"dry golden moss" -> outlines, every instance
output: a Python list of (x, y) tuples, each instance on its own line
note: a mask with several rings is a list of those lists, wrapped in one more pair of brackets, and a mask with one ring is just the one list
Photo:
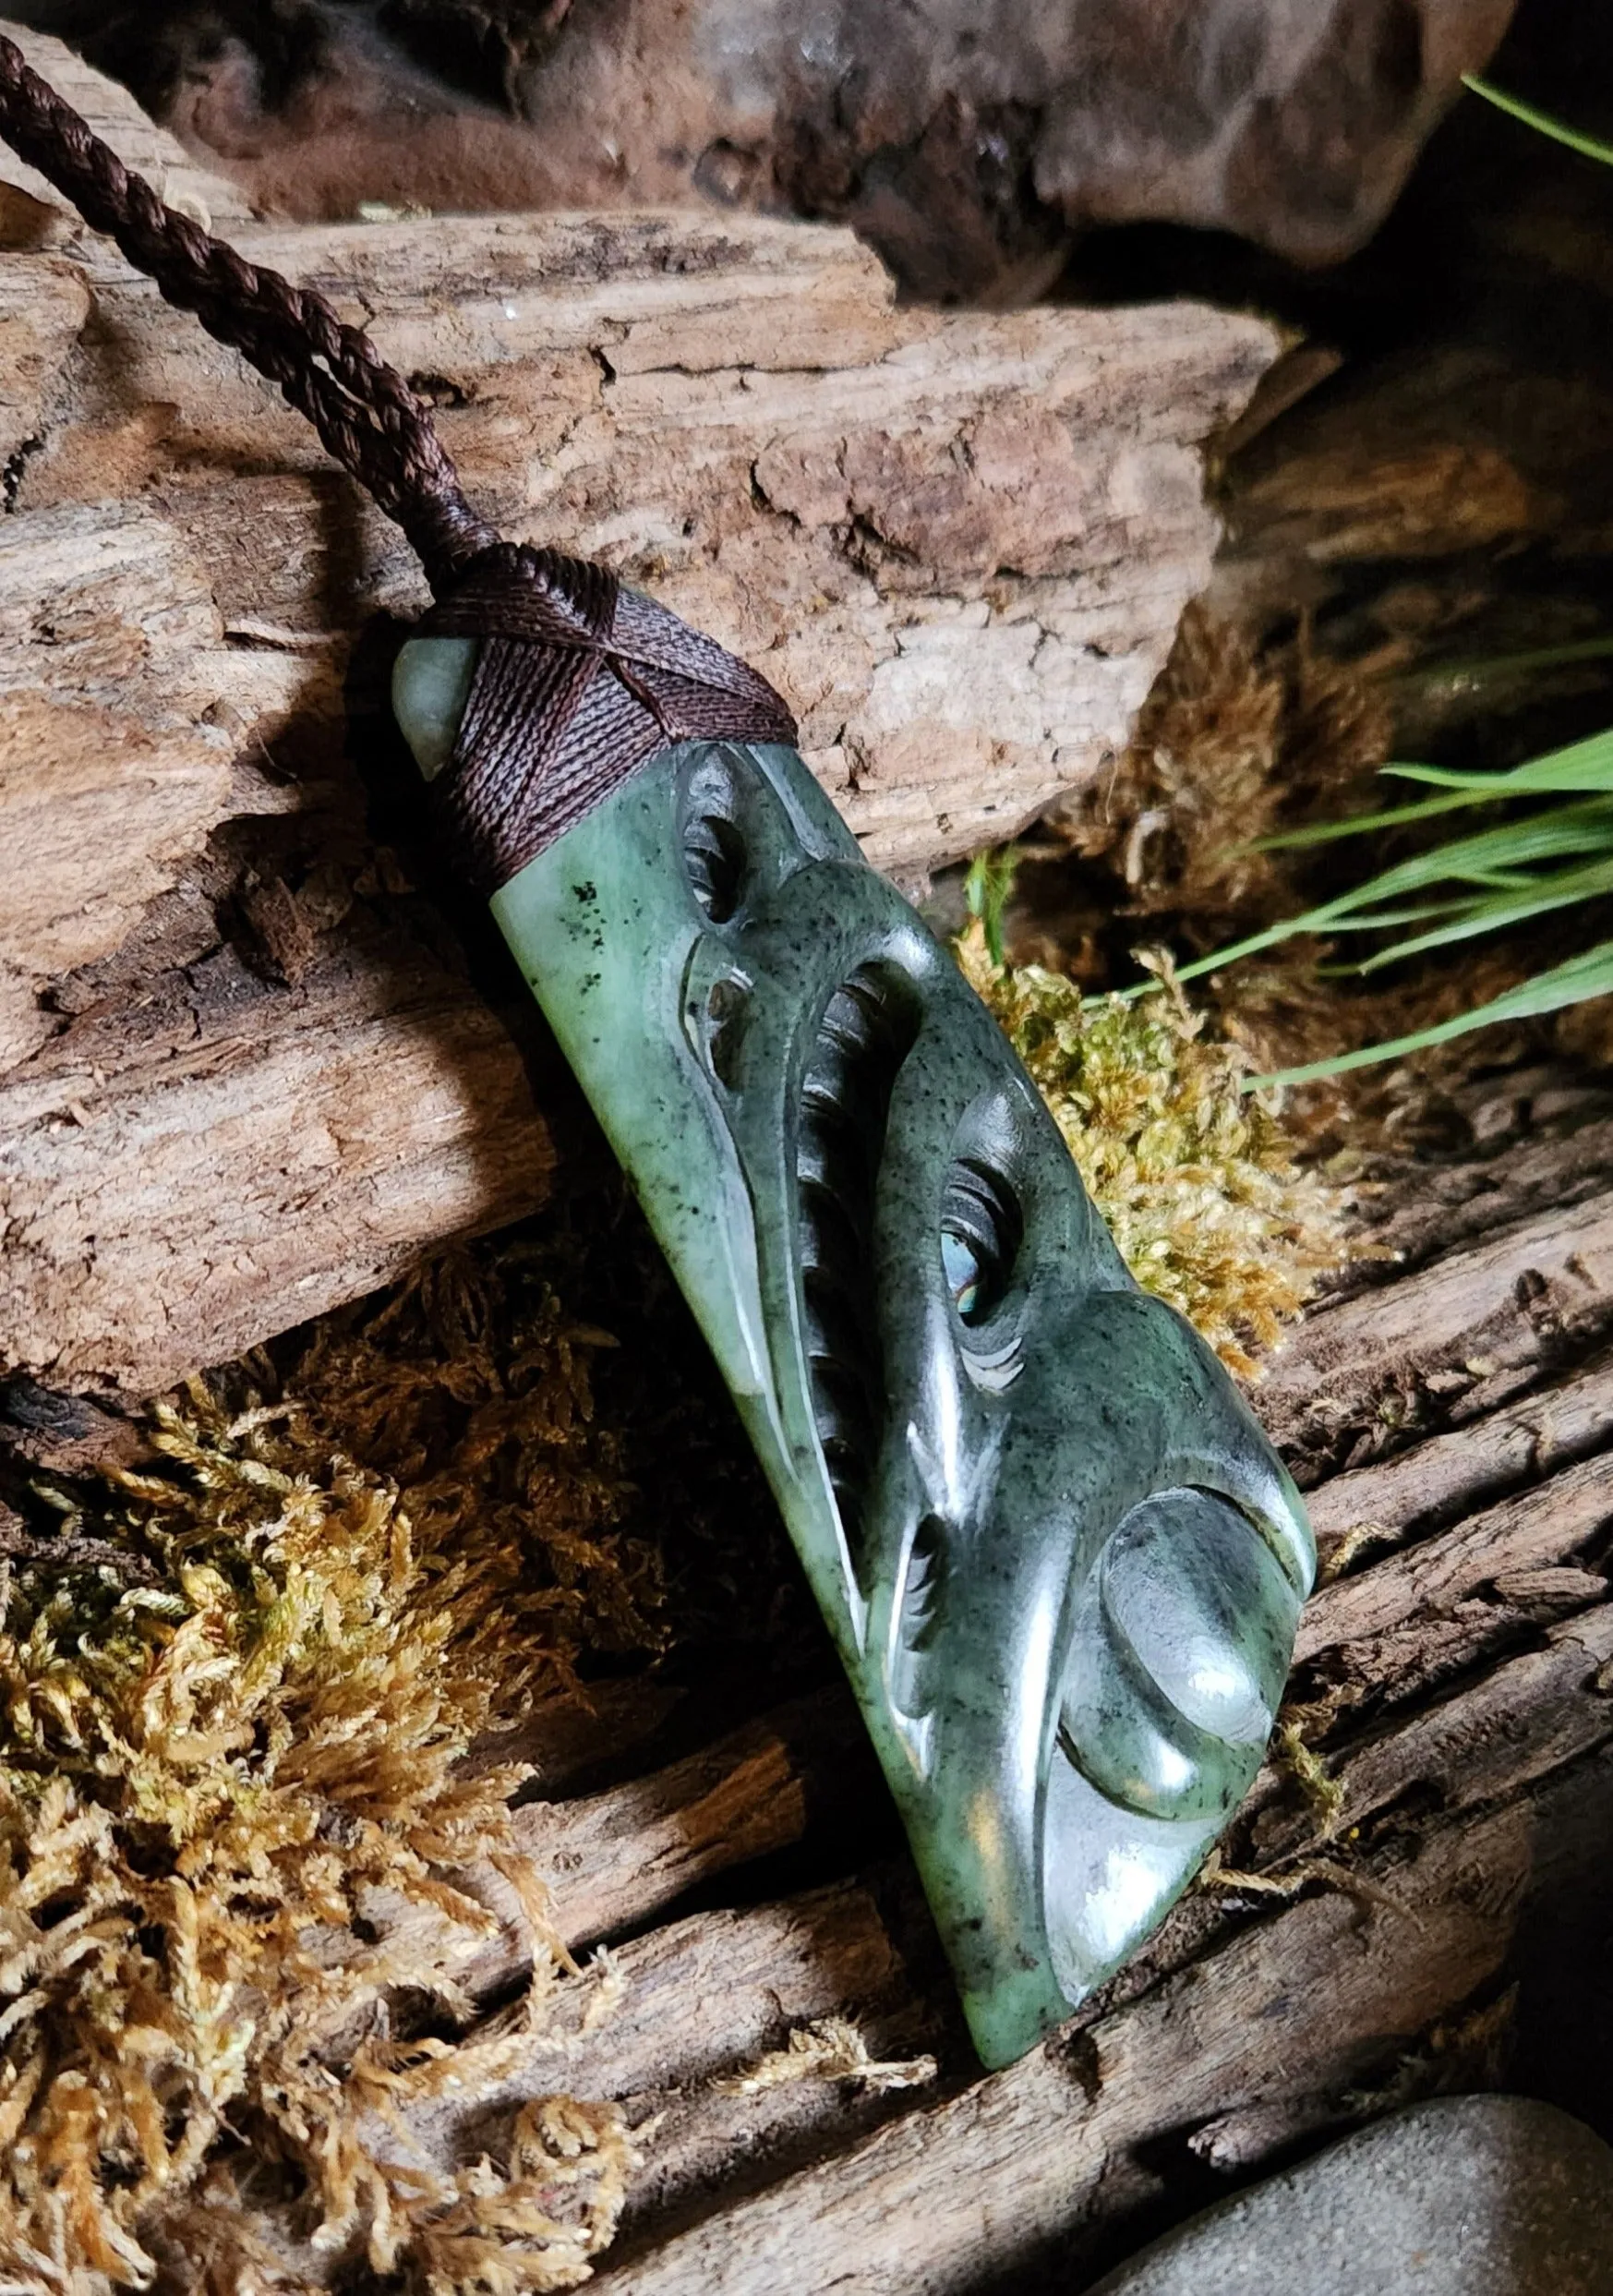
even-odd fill
[(718, 2094), (740, 2097), (812, 2080), (854, 2082), (868, 2092), (880, 2093), (924, 2085), (937, 2079), (937, 2060), (929, 2053), (903, 2060), (876, 2060), (871, 2053), (863, 2035), (853, 2023), (842, 2015), (827, 2015), (790, 2029), (784, 2048), (768, 2051), (737, 2074), (717, 2079), (713, 2085)]
[[(310, 2242), (444, 2296), (507, 2296), (574, 2285), (612, 2235), (634, 2156), (620, 2112), (556, 2092), (514, 2107), (495, 2159), (423, 2157), (408, 2139), (410, 2117), (435, 2097), (487, 2096), (534, 2051), (560, 1989), (605, 1982), (573, 1971), (548, 1927), (542, 1879), (515, 1851), (508, 1799), (522, 1772), (462, 1760), (589, 1649), (648, 1650), (661, 1631), (659, 1557), (630, 1536), (623, 1436), (594, 1420), (592, 1375), (609, 1339), (563, 1311), (536, 1246), (518, 1238), (440, 1262), (388, 1301), (324, 1319), (289, 1356), (250, 1359), (153, 1407), (143, 1456), (85, 1477), (36, 1477), (27, 1528), (10, 1532), (0, 1637), (0, 2283), (76, 2296), (149, 2285), (230, 2293), (305, 2286)], [(1340, 1254), (1338, 1209), (1320, 1182), (1297, 1171), (1275, 1118), (1238, 1092), (1239, 1060), (1171, 993), (1135, 1007), (1088, 998), (1053, 973), (993, 966), (977, 928), (960, 957), (1024, 1057), (1139, 1280), (1186, 1311), (1241, 1372)], [(453, 1877), (476, 1865), (500, 1869), (525, 1910), (536, 1969), (522, 2016), (478, 2027), (459, 1976), (490, 1918)], [(403, 1943), (396, 1910), (427, 1911)]]
[(1294, 1142), (1271, 1107), (1241, 1089), (1248, 1063), (1237, 1046), (1213, 1037), (1167, 976), (1163, 993), (1138, 1000), (1085, 997), (1072, 981), (1035, 965), (994, 965), (978, 921), (957, 945), (962, 970), (1000, 1022), (1046, 1101), (1093, 1199), (1138, 1282), (1186, 1315), (1233, 1371), (1247, 1376), (1326, 1274), (1346, 1257), (1342, 1198), (1318, 1175), (1296, 1163)]
[(1288, 856), (1248, 852), (1248, 844), (1279, 829), (1343, 810), (1390, 754), (1392, 713), (1381, 690), (1315, 652), (1306, 634), (1275, 657), (1258, 655), (1245, 634), (1195, 602), (1186, 609), (1170, 657), (1139, 717), (1134, 739), (1111, 779), (1075, 801), (1055, 826), (1074, 853), (1106, 863), (1124, 881), (1128, 913), (1137, 917), (1171, 915), (1195, 927), (1212, 947), (1230, 918), (1246, 929), (1294, 906)]
[[(396, 2137), (411, 2102), (492, 2085), (530, 2042), (570, 1964), (548, 1928), (541, 1879), (514, 1850), (507, 1800), (522, 1771), (460, 1767), (474, 1739), (514, 1716), (582, 1641), (644, 1642), (654, 1574), (619, 1535), (621, 1486), (592, 1420), (587, 1366), (603, 1335), (572, 1327), (541, 1284), (507, 1286), (464, 1259), (438, 1268), (376, 1315), (332, 1319), (307, 1349), (290, 1401), (259, 1364), (214, 1387), (196, 1382), (152, 1411), (148, 1458), (109, 1471), (109, 1494), (91, 1520), (67, 1511), (56, 1534), (9, 1541), (0, 1662), (0, 2284), (78, 2296), (153, 2280), (221, 2290), (301, 2284), (261, 2246), (270, 2217), (243, 2212), (236, 2174), (275, 2169), (301, 2230), (387, 2271), (405, 2262), (432, 2290), (497, 2295), (574, 2285), (614, 2229), (632, 2153), (619, 2113), (559, 2096), (532, 2101), (512, 2123), (501, 2161), (433, 2169)], [(524, 2012), (493, 2040), (452, 2039), (470, 2014), (454, 1973), (491, 1917), (446, 1876), (490, 1859), (515, 1889), (532, 1936), (535, 1969)], [(400, 1965), (387, 1940), (386, 1907), (403, 1901), (436, 1915)], [(396, 2031), (398, 1988), (434, 2005), (451, 2038)]]

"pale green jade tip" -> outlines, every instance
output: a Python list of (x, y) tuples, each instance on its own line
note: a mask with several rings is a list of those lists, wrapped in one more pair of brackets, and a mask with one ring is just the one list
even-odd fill
[[(1090, 1203), (1053, 1122), (996, 1025), (910, 907), (874, 872), (795, 750), (692, 742), (657, 755), (497, 893), (492, 910), (633, 1186), (728, 1383), (837, 1642), (909, 1833), (981, 2057), (994, 2067), (1020, 2056), (1140, 1946), (1187, 1884), (1257, 1773), (1282, 1690), (1315, 1550), (1296, 1491), (1217, 1360), (1179, 1315), (1138, 1289)], [(399, 723), (428, 775), (449, 756), (475, 659), (473, 641), (424, 638), (403, 647), (392, 688)]]

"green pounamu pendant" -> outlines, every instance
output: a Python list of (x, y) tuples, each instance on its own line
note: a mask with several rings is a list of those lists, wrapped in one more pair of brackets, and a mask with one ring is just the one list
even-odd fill
[[(782, 745), (690, 741), (653, 757), (496, 892), (492, 911), (627, 1172), (729, 1384), (837, 1642), (906, 1826), (982, 2060), (998, 2066), (1023, 2053), (1139, 1947), (1187, 1884), (1257, 1773), (1280, 1697), (1315, 1555), (1299, 1495), (1216, 1359), (1178, 1314), (1138, 1288), (1089, 1202), (1056, 1128), (1000, 1031), (909, 904), (873, 869), (796, 752)], [(451, 757), (476, 655), (474, 640), (430, 636), (404, 646), (393, 686), (398, 719), (427, 777)]]

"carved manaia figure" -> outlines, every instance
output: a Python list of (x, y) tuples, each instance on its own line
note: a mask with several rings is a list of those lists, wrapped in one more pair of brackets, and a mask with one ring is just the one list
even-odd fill
[[(1087, 1196), (1055, 1126), (997, 1027), (910, 907), (873, 869), (797, 753), (782, 744), (701, 741), (665, 748), (504, 884), (492, 907), (633, 1184), (733, 1392), (836, 1639), (903, 1817), (983, 2060), (999, 2065), (1022, 2053), (1138, 1947), (1186, 1885), (1255, 1776), (1282, 1689), (1315, 1553), (1298, 1494), (1215, 1358), (1177, 1314), (1137, 1287)], [(401, 724), (428, 775), (449, 761), (474, 668), (474, 641), (433, 635), (404, 647), (393, 688)]]

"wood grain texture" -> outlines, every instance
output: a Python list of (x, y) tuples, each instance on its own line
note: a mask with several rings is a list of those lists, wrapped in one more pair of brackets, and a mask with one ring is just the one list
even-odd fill
[[(623, 1993), (614, 2014), (589, 2019), (586, 1988), (486, 2097), (408, 2108), (385, 2142), (445, 2169), (493, 2151), (521, 2104), (560, 2088), (620, 2104), (644, 2152), (619, 2242), (598, 2274), (607, 2290), (765, 2296), (793, 2275), (871, 2296), (1082, 2285), (1164, 2221), (1305, 2141), (1430, 2089), (1493, 2084), (1510, 1988), (1583, 1904), (1595, 1929), (1613, 1810), (1613, 1385), (1595, 1333), (1559, 1338), (1567, 1359), (1458, 1427), (1463, 1395), (1429, 1393), (1447, 1416), (1389, 1436), (1383, 1456), (1320, 1481), (1312, 1501), (1341, 1567), (1306, 1616), (1290, 1721), (1314, 1766), (1306, 1782), (1285, 1751), (1261, 1773), (1209, 1883), (1190, 1894), (1146, 1951), (1040, 2052), (984, 2080), (976, 2072), (893, 1821), (874, 1854), (844, 1852), (881, 1800), (843, 1687), (827, 1688), (608, 1791), (526, 1805), (517, 1815), (522, 1842), (551, 1876), (559, 1927), (581, 1951), (608, 1939)], [(734, 2078), (812, 2019), (849, 2017), (877, 2057), (934, 2056), (906, 2088), (825, 2074), (738, 2094)], [(1437, 1263), (1447, 1330), (1491, 1314), (1499, 1244), (1477, 1214), (1466, 1242)], [(467, 1941), (461, 1967), (490, 2039), (513, 2028), (505, 2000), (525, 1967), (520, 1932), (508, 1917), (499, 1940)], [(1382, 1397), (1377, 1364), (1351, 1354), (1331, 1394), (1342, 1424), (1370, 1420)], [(1300, 1327), (1281, 1364), (1301, 1384), (1333, 1359), (1328, 1310)], [(345, 2287), (346, 2255), (311, 2254), (289, 2217), (266, 2226), (295, 2269)], [(757, 1889), (787, 1850), (808, 1885), (783, 1898)], [(1508, 1153), (1494, 1157), (1489, 1204), (1512, 1234)], [(496, 1875), (452, 1877), (508, 1916)], [(1521, 1150), (1576, 1169), (1573, 1136)], [(1388, 1299), (1428, 1275), (1432, 1263), (1351, 1302)], [(1591, 1988), (1576, 2011), (1594, 2035), (1610, 2006)], [(417, 1915), (373, 1908), (391, 1944)]]
[[(848, 2083), (806, 2083), (812, 2111), (789, 2132), (757, 2112), (752, 2142), (720, 2119), (728, 2104), (679, 2076), (704, 2027), (665, 2000), (661, 2083), (633, 2099), (648, 2128), (646, 2187), (600, 2278), (606, 2289), (758, 2295), (807, 2255), (816, 2282), (880, 2296), (925, 2296), (1002, 2285), (1079, 2287), (1171, 2214), (1210, 2196), (1205, 2181), (1280, 2157), (1300, 2139), (1430, 2087), (1492, 2081), (1497, 2010), (1540, 1928), (1603, 1889), (1613, 1798), (1613, 1629), (1607, 1568), (1613, 1514), (1613, 1388), (1595, 1328), (1558, 1337), (1567, 1360), (1534, 1367), (1532, 1385), (1452, 1428), (1450, 1420), (1386, 1438), (1386, 1455), (1318, 1484), (1315, 1510), (1337, 1539), (1368, 1520), (1376, 1530), (1306, 1615), (1294, 1713), (1330, 1792), (1321, 1798), (1282, 1759), (1262, 1773), (1212, 1885), (1191, 1894), (1148, 1952), (1042, 2051), (1000, 2075), (971, 2079), (950, 2004), (901, 1913), (884, 1915), (902, 1975), (873, 1993), (870, 2032), (940, 2050), (939, 2082), (874, 2102)], [(1482, 1227), (1437, 1263), (1443, 1321), (1427, 1333), (1432, 1363), (1453, 1332), (1494, 1318), (1498, 1268), (1518, 1264), (1505, 1155), (1489, 1198), (1507, 1241)], [(1381, 1398), (1380, 1368), (1364, 1353), (1335, 1354), (1328, 1310), (1302, 1327), (1280, 1366), (1302, 1393), (1332, 1364), (1340, 1421), (1369, 1420)], [(703, 2125), (723, 2182), (655, 2186), (653, 2115), (676, 2101), (675, 2160)], [(1572, 1172), (1580, 1153), (1572, 1138), (1529, 1143), (1522, 1153)], [(580, 2088), (596, 2060), (608, 2090), (608, 2043), (602, 2032), (567, 2068)], [(837, 1772), (807, 1761), (794, 1778), (832, 1812)], [(1432, 1263), (1346, 1303), (1360, 1313), (1427, 1278)], [(1442, 1663), (1443, 1636), (1456, 1627), (1461, 1662)], [(737, 1922), (776, 1923), (772, 1907), (739, 1911)], [(1580, 1208), (1606, 1216), (1605, 1193)]]
[[(1529, 1645), (1561, 1649), (1541, 1684), (1562, 1682), (1573, 1665), (1574, 1619), (1606, 1598), (1600, 1562), (1613, 1529), (1613, 1370), (1593, 1351), (1588, 1361), (1457, 1429), (1405, 1443), (1389, 1457), (1323, 1481), (1309, 1500), (1326, 1545), (1369, 1526), (1373, 1537), (1336, 1581), (1318, 1588), (1303, 1614), (1296, 1647), (1295, 1698), (1329, 1694), (1334, 1712), (1314, 1734), (1327, 1764), (1346, 1766), (1392, 1713), (1464, 1695), (1465, 1670), (1479, 1669), (1477, 1716), (1505, 1665)], [(738, 1868), (793, 1847), (852, 1800), (883, 1797), (849, 1691), (838, 1684), (769, 1710), (694, 1753), (597, 1794), (527, 1803), (515, 1812), (518, 1841), (549, 1876), (557, 1930), (578, 1952), (644, 1927)], [(496, 1869), (459, 1870), (454, 1882), (499, 1916), (499, 1933), (453, 1947), (455, 1975), (476, 1998), (492, 2001), (524, 1977), (529, 1957), (514, 1893)], [(1248, 1798), (1249, 1819), (1268, 1829), (1255, 1846), (1262, 1863), (1280, 1863), (1316, 1844), (1318, 1817), (1280, 1767), (1268, 1765)], [(1441, 1293), (1456, 1320), (1488, 1314), (1499, 1246), (1481, 1234), (1438, 1264)], [(1329, 1310), (1301, 1324), (1275, 1364), (1290, 1381), (1307, 1384), (1332, 1357)], [(1370, 1420), (1379, 1393), (1379, 1366), (1364, 1353), (1342, 1370), (1330, 1397), (1341, 1423)], [(365, 1911), (397, 1946), (430, 1928), (432, 1954), (443, 1954), (446, 1931), (430, 1910), (376, 1899)], [(1572, 1136), (1551, 1144), (1566, 1170), (1580, 1154)], [(1422, 1282), (1422, 1271), (1390, 1286), (1388, 1299)], [(1585, 1744), (1599, 1743), (1599, 1693)], [(1613, 1195), (1589, 1207), (1613, 1217)]]
[[(142, 173), (169, 204), (218, 230), (229, 229), (251, 217), (247, 197), (235, 182), (199, 164), (175, 136), (150, 119), (126, 88), (88, 65), (73, 49), (48, 34), (8, 22), (3, 28), (29, 62), (88, 122), (96, 134), (111, 142), (127, 165)], [(0, 149), (0, 243), (9, 247), (44, 244), (69, 235), (77, 221), (52, 186), (5, 149)]]
[[(328, 463), (299, 417), (0, 156), (0, 433), (7, 506), (0, 536), (0, 1363), (65, 1384), (146, 1391), (377, 1284), (431, 1244), (511, 1218), (540, 1201), (551, 1155), (514, 1041), (472, 986), (449, 932), (415, 888), (431, 864), (377, 846), (361, 780), (406, 772), (379, 727), (386, 654), (377, 614), (412, 615), (425, 593), (402, 539)], [(799, 710), (811, 761), (878, 864), (911, 877), (1017, 828), (1115, 754), (1209, 563), (1216, 528), (1203, 500), (1198, 443), (1241, 407), (1275, 348), (1266, 325), (1191, 308), (960, 315), (898, 309), (878, 263), (847, 234), (734, 216), (517, 216), (274, 230), (252, 222), (118, 94), (36, 42), (36, 57), (120, 149), (258, 259), (325, 290), (430, 395), (471, 491), (511, 534), (599, 556), (761, 664)]]
[(893, 2121), (871, 2135), (605, 2269), (599, 2286), (636, 2296), (760, 2296), (789, 2256), (810, 2256), (818, 2282), (865, 2296), (944, 2296), (1041, 2263), (1056, 2248), (1072, 2278), (1158, 2187), (1147, 2153), (1254, 2102), (1302, 2104), (1314, 2089), (1366, 2072), (1499, 1973), (1528, 1879), (1530, 1819), (1516, 1807), (1469, 1831), (1447, 1827), (1429, 1837), (1417, 1862), (1414, 1897), (1399, 1912), (1381, 1905), (1364, 1919), (1360, 1904), (1340, 1891), (1302, 1899), (1269, 1921), (1245, 1928), (1146, 1993), (1005, 2072)]
[[(553, 1927), (568, 1948), (576, 1952), (636, 1929), (735, 1867), (788, 1849), (801, 1840), (814, 1816), (835, 1808), (856, 1782), (867, 1794), (879, 1792), (878, 1773), (848, 1690), (838, 1685), (762, 1715), (684, 1758), (597, 1795), (524, 1805), (514, 1812), (515, 1846), (540, 1866), (549, 1883)], [(453, 1885), (494, 1914), (500, 1927), (488, 1937), (453, 1931), (430, 1907), (374, 1891), (365, 1903), (365, 1915), (395, 1952), (444, 1965), (474, 1999), (490, 2001), (524, 1980), (531, 1965), (529, 1933), (514, 1890), (498, 1868), (486, 1864), (455, 1871)]]
[(1261, 1387), (1261, 1416), (1306, 1480), (1368, 1462), (1408, 1427), (1445, 1414), (1475, 1421), (1613, 1330), (1613, 1198), (1607, 1124), (1593, 1121), (1565, 1136), (1529, 1141), (1449, 1178), (1454, 1212), (1447, 1236), (1429, 1214), (1428, 1200), (1442, 1191), (1420, 1178), (1412, 1203), (1378, 1231), (1402, 1267), (1366, 1266), (1339, 1298), (1325, 1301), (1306, 1318), (1303, 1343), (1276, 1357)]
[(1296, 1644), (1296, 1662), (1305, 1663), (1342, 1646), (1379, 1637), (1426, 1612), (1444, 1612), (1509, 1575), (1558, 1563), (1579, 1552), (1613, 1521), (1613, 1481), (1605, 1454), (1598, 1453), (1515, 1496), (1466, 1517), (1448, 1531), (1412, 1543), (1368, 1571), (1318, 1589), (1305, 1612)]

